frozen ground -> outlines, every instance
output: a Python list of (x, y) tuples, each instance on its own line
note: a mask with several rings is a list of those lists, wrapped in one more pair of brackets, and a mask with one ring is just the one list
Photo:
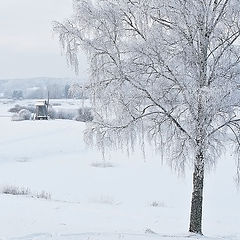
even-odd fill
[[(162, 166), (159, 157), (149, 152), (145, 162), (141, 154), (137, 152), (129, 158), (121, 152), (112, 152), (106, 155), (106, 165), (112, 166), (103, 168), (102, 154), (95, 149), (87, 147), (83, 141), (84, 124), (68, 120), (32, 121), (12, 122), (7, 110), (17, 103), (0, 100), (0, 189), (9, 186), (28, 188), (33, 193), (44, 191), (51, 194), (51, 199), (47, 200), (28, 196), (0, 195), (0, 240), (116, 240), (120, 239), (129, 240), (167, 240), (174, 239), (178, 240), (195, 239), (214, 240), (212, 239), (240, 240), (240, 192), (237, 192), (234, 182), (234, 160), (229, 151), (221, 158), (215, 170), (207, 175), (206, 180), (203, 228), (206, 237), (190, 236), (187, 231), (190, 207), (191, 189), (191, 174), (187, 173), (185, 178), (177, 177), (167, 166)], [(72, 107), (76, 104), (82, 104), (72, 101), (61, 104)]]

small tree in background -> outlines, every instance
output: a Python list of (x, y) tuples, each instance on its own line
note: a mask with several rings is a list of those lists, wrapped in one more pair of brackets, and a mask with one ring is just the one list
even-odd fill
[[(193, 163), (193, 189), (189, 232), (202, 234), (202, 211), (204, 176), (205, 168), (214, 164), (221, 151), (226, 138), (233, 139), (238, 149), (240, 145), (239, 133), (240, 127), (237, 112), (240, 105), (239, 99), (239, 76), (240, 48), (236, 43), (240, 34), (239, 22), (240, 0), (104, 0), (98, 1), (74, 0), (74, 17), (63, 23), (55, 22), (54, 30), (58, 35), (69, 62), (78, 70), (78, 54), (81, 48), (88, 54), (92, 73), (90, 83), (93, 100), (97, 113), (90, 131), (95, 137), (97, 144), (119, 147), (134, 146), (138, 139), (143, 143), (146, 137), (157, 148), (163, 151), (165, 157), (175, 169), (184, 170), (186, 163)], [(237, 170), (239, 178), (240, 165), (239, 160)]]
[(69, 98), (78, 99), (83, 99), (84, 97), (84, 91), (83, 86), (77, 83), (72, 83), (74, 84), (71, 84), (68, 90), (68, 96)]
[(15, 100), (23, 99), (23, 91), (21, 90), (14, 90), (12, 94), (12, 99), (17, 99)]
[(64, 88), (64, 96), (66, 99), (69, 98), (69, 93), (68, 93), (70, 86), (69, 84), (66, 84)]

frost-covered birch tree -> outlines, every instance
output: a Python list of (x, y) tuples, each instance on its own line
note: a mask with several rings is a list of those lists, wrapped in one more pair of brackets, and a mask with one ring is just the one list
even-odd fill
[[(90, 131), (97, 144), (103, 146), (122, 147), (131, 148), (140, 141), (143, 145), (146, 140), (163, 153), (163, 157), (176, 169), (183, 170), (186, 164), (190, 163), (193, 167), (193, 188), (189, 231), (202, 234), (202, 213), (204, 174), (205, 169), (214, 165), (226, 140), (231, 139), (235, 143), (238, 151), (240, 141), (239, 136), (240, 122), (238, 109), (240, 105), (239, 78), (240, 49), (238, 43), (240, 32), (239, 22), (240, 6), (240, 0), (100, 0), (74, 0), (74, 16), (63, 23), (54, 22), (54, 30), (58, 36), (70, 64), (78, 71), (78, 55), (80, 50), (84, 49), (89, 58), (91, 73), (91, 78), (89, 84), (96, 115)], [(237, 172), (239, 177), (240, 164), (237, 160)]]

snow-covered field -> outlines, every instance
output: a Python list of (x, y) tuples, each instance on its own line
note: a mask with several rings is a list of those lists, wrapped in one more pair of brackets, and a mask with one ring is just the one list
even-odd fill
[[(0, 194), (0, 240), (7, 240), (101, 240), (154, 240), (217, 239), (240, 240), (240, 191), (238, 192), (234, 183), (234, 176), (235, 166), (234, 159), (229, 151), (221, 158), (215, 170), (209, 173), (206, 178), (203, 229), (205, 237), (188, 235), (188, 227), (191, 193), (191, 173), (187, 172), (185, 177), (179, 177), (166, 166), (162, 166), (158, 156), (151, 150), (144, 161), (141, 151), (137, 151), (129, 157), (120, 151), (108, 153), (104, 163), (100, 152), (85, 145), (83, 139), (84, 123), (68, 120), (32, 121), (13, 122), (10, 118), (11, 114), (6, 111), (17, 103), (0, 100), (0, 189), (8, 187), (29, 189), (29, 194), (25, 196)], [(43, 192), (51, 195), (51, 199), (36, 198), (36, 194)], [(65, 103), (60, 101), (65, 106), (72, 107), (82, 103), (75, 101)], [(21, 105), (31, 102), (26, 100)]]

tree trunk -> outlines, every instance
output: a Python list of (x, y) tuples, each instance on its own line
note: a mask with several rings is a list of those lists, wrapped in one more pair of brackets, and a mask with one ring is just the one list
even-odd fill
[(193, 188), (191, 206), (190, 226), (189, 231), (193, 233), (202, 234), (202, 213), (203, 195), (204, 175), (204, 160), (203, 151), (200, 149), (196, 155), (195, 164), (194, 163), (193, 183)]

